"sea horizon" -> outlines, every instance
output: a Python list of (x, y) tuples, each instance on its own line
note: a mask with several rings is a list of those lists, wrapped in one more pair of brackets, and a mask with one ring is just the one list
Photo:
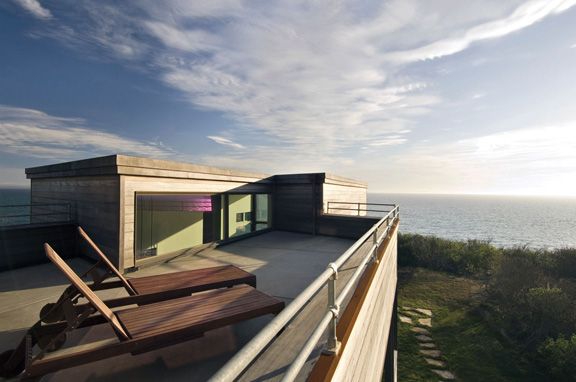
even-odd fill
[[(388, 203), (400, 205), (400, 232), (435, 236), (453, 240), (484, 240), (500, 247), (526, 246), (531, 248), (550, 249), (569, 247), (576, 247), (576, 202), (576, 197), (478, 194), (439, 194), (417, 193), (379, 193), (369, 192), (367, 196), (369, 203)], [(30, 203), (30, 187), (1, 187), (0, 192), (0, 206)]]

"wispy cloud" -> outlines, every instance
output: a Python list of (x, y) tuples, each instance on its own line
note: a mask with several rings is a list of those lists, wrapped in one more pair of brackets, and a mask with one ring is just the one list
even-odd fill
[(40, 19), (52, 19), (52, 13), (46, 8), (42, 6), (38, 0), (13, 0), (20, 6), (30, 13), (34, 16)]
[(521, 5), (517, 8), (507, 17), (477, 25), (467, 30), (463, 33), (459, 32), (455, 33), (459, 37), (451, 37), (437, 41), (431, 43), (414, 49), (390, 53), (386, 56), (389, 59), (401, 62), (410, 62), (437, 58), (457, 53), (462, 51), (469, 47), (472, 43), (484, 40), (493, 39), (504, 36), (527, 27), (539, 21), (552, 14), (563, 12), (576, 4), (576, 0), (532, 0)]
[(251, 150), (228, 150), (224, 156), (208, 155), (203, 157), (217, 164), (235, 163), (239, 159), (261, 166), (263, 157), (270, 163), (286, 166), (287, 158), (298, 158), (289, 165), (304, 166), (304, 161), (331, 168), (340, 167), (343, 152), (350, 153), (363, 146), (372, 149), (411, 144), (408, 130), (414, 130), (415, 121), (443, 102), (434, 83), (418, 76), (418, 72), (406, 70), (412, 62), (459, 53), (478, 41), (503, 37), (574, 6), (576, 0), (471, 0), (467, 1), (395, 0), (358, 6), (356, 1), (327, 1), (304, 2), (293, 1), (261, 2), (257, 8), (238, 0), (216, 1), (162, 1), (144, 0), (133, 3), (94, 2), (75, 0), (52, 27), (36, 30), (35, 36), (49, 36), (89, 55), (117, 60), (145, 71), (181, 93), (194, 107), (220, 112), (235, 122), (235, 130), (212, 131), (208, 138), (221, 145), (239, 149), (247, 145)]
[(229, 139), (219, 136), (207, 136), (209, 139), (219, 144), (232, 147), (238, 149), (242, 149), (246, 148), (244, 146)]
[(119, 136), (113, 133), (96, 130), (86, 126), (85, 121), (78, 118), (67, 118), (53, 116), (37, 110), (0, 105), (0, 151), (8, 153), (41, 158), (65, 159), (80, 158), (92, 155), (100, 155), (118, 153), (142, 155), (154, 157), (165, 157), (175, 153), (160, 143), (146, 142)]
[(402, 191), (410, 190), (417, 192), (442, 192), (450, 188), (453, 192), (476, 193), (553, 194), (576, 195), (576, 157), (574, 153), (576, 149), (576, 120), (556, 125), (540, 126), (507, 131), (440, 144), (429, 143), (413, 146), (402, 155), (388, 159), (389, 172), (383, 170), (391, 184), (395, 184), (394, 174), (402, 174), (406, 181), (397, 183), (406, 187)]

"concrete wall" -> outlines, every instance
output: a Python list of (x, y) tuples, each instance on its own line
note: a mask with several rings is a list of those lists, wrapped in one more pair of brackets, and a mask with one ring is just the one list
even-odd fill
[(44, 253), (43, 244), (47, 242), (64, 258), (69, 258), (77, 255), (77, 236), (75, 226), (70, 224), (61, 225), (53, 224), (45, 225), (31, 225), (7, 227), (0, 228), (0, 271), (4, 271), (22, 267), (44, 263), (49, 261)]

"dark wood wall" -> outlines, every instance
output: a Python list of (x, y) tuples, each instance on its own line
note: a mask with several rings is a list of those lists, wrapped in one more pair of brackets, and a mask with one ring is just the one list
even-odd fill
[[(116, 263), (119, 255), (120, 205), (119, 200), (119, 176), (106, 176), (76, 177), (36, 179), (31, 179), (31, 203), (70, 203), (70, 220), (83, 228), (106, 254)], [(82, 245), (79, 250), (89, 253), (86, 247)]]
[(29, 225), (5, 227), (0, 228), (0, 271), (4, 271), (27, 266), (48, 262), (48, 260), (44, 253), (43, 244), (47, 242), (64, 258), (69, 258), (77, 255), (77, 238), (75, 226), (71, 224), (49, 224), (39, 225)]
[(294, 175), (275, 175), (274, 180), (273, 205), (273, 225), (274, 229), (311, 234), (315, 234), (316, 219), (322, 213), (322, 206), (321, 185), (323, 180), (322, 174), (298, 174)]
[(379, 221), (379, 218), (374, 218), (362, 216), (358, 217), (350, 216), (321, 215), (318, 219), (317, 230), (317, 234), (331, 236), (354, 239), (358, 239), (368, 231), (375, 224)]

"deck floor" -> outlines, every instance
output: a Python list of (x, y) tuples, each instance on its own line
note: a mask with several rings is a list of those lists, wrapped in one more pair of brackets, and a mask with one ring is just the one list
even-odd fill
[[(228, 264), (232, 264), (256, 275), (259, 290), (281, 299), (288, 304), (326, 268), (327, 264), (337, 258), (352, 244), (352, 240), (275, 231), (216, 248), (209, 248), (193, 253), (188, 253), (161, 264), (145, 268), (127, 276), (134, 277)], [(44, 377), (43, 381), (157, 381), (161, 380), (180, 381), (203, 381), (213, 374), (248, 341), (271, 320), (273, 316), (265, 316), (208, 332), (204, 337), (136, 356), (128, 354), (61, 371)], [(39, 310), (45, 303), (55, 301), (67, 283), (51, 263), (0, 274), (0, 352), (15, 346), (26, 328), (35, 322)], [(287, 366), (305, 340), (320, 316), (325, 310), (327, 293), (319, 293), (316, 297), (275, 341), (262, 356), (243, 376), (242, 380), (274, 381), (280, 379)], [(83, 331), (69, 342), (97, 340), (112, 335), (111, 330), (103, 325)], [(68, 262), (77, 272), (87, 268), (87, 262), (80, 259), (74, 259)], [(345, 280), (353, 271), (357, 259), (353, 259), (341, 274), (341, 279)], [(125, 294), (118, 290), (98, 292), (103, 298), (110, 298)]]

